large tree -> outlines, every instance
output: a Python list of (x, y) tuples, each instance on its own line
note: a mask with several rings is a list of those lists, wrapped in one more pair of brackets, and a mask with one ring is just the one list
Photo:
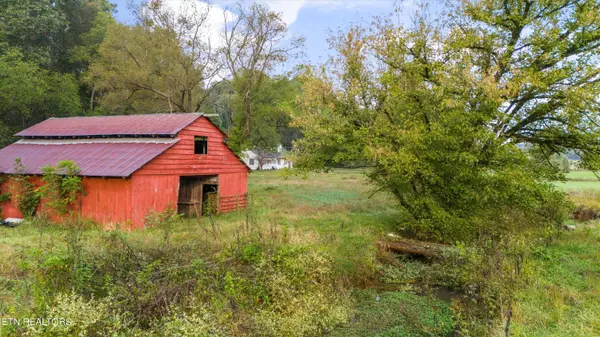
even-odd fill
[[(72, 74), (79, 80), (93, 59), (97, 54), (97, 50), (104, 37), (108, 25), (114, 21), (112, 14), (114, 6), (109, 4), (106, 0), (83, 0), (39, 1), (25, 0), (21, 1), (9, 0), (0, 0), (0, 46), (0, 53), (6, 52), (10, 48), (19, 48), (27, 60), (39, 64), (42, 68), (62, 73)], [(90, 94), (90, 90), (82, 88), (81, 95), (82, 101), (88, 101)]]
[(225, 43), (223, 50), (226, 65), (235, 83), (234, 88), (241, 98), (243, 117), (239, 119), (236, 129), (246, 137), (250, 137), (253, 133), (254, 104), (253, 99), (264, 83), (267, 75), (275, 68), (285, 62), (290, 58), (298, 56), (304, 43), (304, 37), (289, 37), (287, 26), (282, 19), (281, 14), (271, 11), (267, 5), (255, 3), (246, 7), (240, 2), (234, 11), (235, 17), (231, 23), (226, 13), (223, 36)]
[(182, 2), (176, 12), (161, 1), (154, 1), (140, 5), (136, 10), (137, 22), (134, 27), (118, 24), (110, 27), (107, 38), (101, 45), (99, 59), (92, 64), (89, 79), (102, 95), (100, 103), (106, 108), (114, 112), (130, 113), (143, 112), (194, 112), (199, 111), (210, 90), (221, 67), (218, 61), (216, 48), (212, 47), (209, 35), (209, 24), (208, 17), (211, 7), (191, 0)]
[[(296, 106), (296, 99), (300, 93), (299, 82), (286, 76), (269, 76), (263, 73), (261, 86), (253, 90), (250, 109), (251, 108), (253, 115), (250, 126), (252, 131), (248, 136), (243, 126), (247, 125), (246, 102), (245, 96), (237, 94), (233, 96), (229, 102), (233, 116), (233, 122), (236, 127), (231, 130), (229, 143), (235, 151), (241, 151), (249, 148), (266, 153), (274, 152), (280, 144), (290, 148), (291, 142), (299, 136), (297, 130), (289, 125)], [(247, 76), (253, 76), (243, 72), (232, 81), (233, 88), (244, 87), (247, 82)]]
[(10, 0), (0, 0), (0, 29), (3, 33), (1, 37), (6, 47), (20, 48), (29, 61), (35, 62), (45, 67), (50, 67), (55, 66), (58, 62), (58, 57), (61, 47), (61, 36), (68, 26), (68, 22), (66, 16), (60, 9), (60, 5), (52, 1)]
[(600, 150), (600, 121), (598, 117), (600, 86), (600, 2), (591, 0), (482, 1), (453, 1), (453, 9), (438, 21), (430, 21), (426, 15), (417, 16), (413, 28), (402, 28), (383, 18), (375, 28), (354, 27), (331, 40), (338, 53), (326, 74), (306, 76), (302, 114), (294, 122), (303, 129), (306, 137), (297, 143), (301, 151), (297, 167), (319, 169), (332, 162), (363, 161), (371, 167), (368, 174), (379, 189), (391, 192), (407, 215), (407, 222), (418, 234), (446, 241), (469, 240), (491, 233), (544, 228), (550, 223), (559, 224), (564, 218), (563, 195), (546, 181), (561, 178), (562, 173), (551, 163), (551, 155), (572, 150), (579, 154), (589, 168), (598, 169)]

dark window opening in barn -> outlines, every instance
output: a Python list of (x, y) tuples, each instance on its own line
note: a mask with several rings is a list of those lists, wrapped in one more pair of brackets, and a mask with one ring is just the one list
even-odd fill
[(250, 166), (255, 165), (255, 160), (254, 159), (250, 159), (249, 161), (249, 165), (252, 165)]
[(194, 136), (194, 154), (207, 154), (208, 150), (208, 144), (207, 137), (200, 136), (196, 136), (195, 138)]

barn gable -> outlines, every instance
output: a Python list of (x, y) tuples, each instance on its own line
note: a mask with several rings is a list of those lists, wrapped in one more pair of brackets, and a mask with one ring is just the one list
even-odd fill
[[(138, 170), (135, 174), (140, 175), (196, 175), (200, 172), (206, 175), (228, 173), (236, 173), (247, 172), (249, 169), (246, 165), (227, 145), (223, 139), (227, 136), (207, 118), (199, 118), (179, 132), (177, 135), (178, 142), (150, 161)], [(205, 137), (207, 140), (207, 154), (195, 154), (195, 137)]]

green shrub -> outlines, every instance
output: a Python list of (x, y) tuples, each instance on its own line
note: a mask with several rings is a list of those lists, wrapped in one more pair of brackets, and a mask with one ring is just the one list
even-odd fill
[(3, 183), (6, 181), (6, 178), (2, 176), (0, 176), (0, 218), (4, 219), (3, 218), (2, 209), (2, 203), (6, 202), (11, 200), (11, 194), (7, 192), (2, 192)]
[(269, 264), (265, 265), (263, 270), (265, 283), (268, 289), (271, 304), (257, 313), (254, 318), (257, 329), (267, 336), (315, 336), (324, 334), (341, 324), (348, 321), (351, 309), (351, 301), (348, 294), (336, 280), (331, 261), (327, 256), (313, 251), (283, 247), (272, 256)]
[(86, 299), (73, 292), (69, 294), (58, 294), (53, 304), (46, 309), (45, 317), (54, 318), (63, 318), (66, 320), (65, 324), (35, 325), (31, 325), (27, 326), (26, 335), (60, 336), (113, 336), (125, 330), (127, 322), (126, 316), (116, 310), (111, 298), (97, 299), (94, 298)]
[(174, 308), (170, 310), (169, 315), (165, 316), (153, 326), (153, 332), (156, 336), (173, 337), (218, 337), (231, 335), (227, 331), (225, 327), (219, 325), (217, 317), (207, 308), (201, 305), (195, 305), (185, 311), (180, 308)]

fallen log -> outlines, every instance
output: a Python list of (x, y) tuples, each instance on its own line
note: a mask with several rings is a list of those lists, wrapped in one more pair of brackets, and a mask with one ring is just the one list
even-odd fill
[(452, 248), (452, 246), (443, 244), (407, 239), (393, 235), (393, 240), (383, 240), (377, 241), (378, 248), (381, 250), (387, 251), (399, 254), (415, 255), (427, 257), (440, 257), (444, 251)]

